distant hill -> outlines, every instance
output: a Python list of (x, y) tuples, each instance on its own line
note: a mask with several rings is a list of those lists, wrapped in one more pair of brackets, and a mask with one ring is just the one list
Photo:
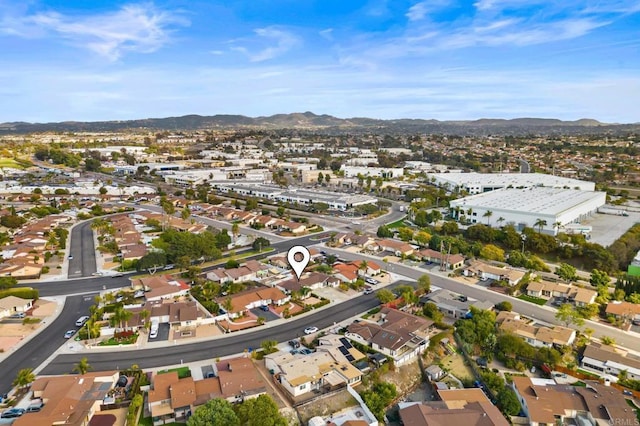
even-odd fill
[(0, 124), (0, 134), (46, 132), (46, 131), (65, 132), (116, 131), (131, 129), (146, 129), (154, 131), (200, 130), (222, 128), (280, 129), (321, 130), (331, 133), (351, 132), (455, 134), (462, 135), (498, 135), (555, 134), (607, 134), (640, 131), (640, 123), (632, 124), (609, 124), (590, 119), (582, 119), (574, 121), (564, 121), (556, 119), (528, 118), (506, 119), (484, 119), (465, 121), (446, 121), (415, 119), (384, 120), (359, 117), (343, 119), (328, 115), (318, 115), (311, 112), (280, 114), (265, 117), (249, 117), (241, 115), (216, 115), (212, 116), (190, 115), (178, 117), (152, 118), (122, 121), (40, 123), (17, 122)]

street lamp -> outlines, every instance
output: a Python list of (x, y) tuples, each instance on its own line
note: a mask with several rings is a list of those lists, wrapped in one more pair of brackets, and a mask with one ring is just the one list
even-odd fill
[(524, 254), (525, 243), (527, 238), (527, 236), (523, 234), (521, 237), (522, 241), (522, 254)]

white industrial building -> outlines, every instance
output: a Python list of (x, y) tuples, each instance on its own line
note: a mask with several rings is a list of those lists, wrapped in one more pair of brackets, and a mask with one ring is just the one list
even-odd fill
[(377, 203), (379, 199), (367, 195), (347, 194), (328, 191), (310, 190), (299, 188), (284, 188), (274, 185), (265, 185), (244, 183), (240, 184), (220, 182), (216, 182), (211, 185), (223, 193), (234, 192), (243, 196), (260, 198), (275, 201), (290, 203), (296, 203), (302, 205), (311, 205), (317, 203), (326, 203), (332, 209), (344, 211), (360, 205), (373, 204)]
[(483, 223), (492, 226), (502, 226), (512, 224), (519, 232), (525, 227), (540, 228), (535, 225), (538, 221), (545, 221), (546, 225), (542, 226), (541, 231), (545, 233), (555, 235), (566, 224), (578, 222), (597, 212), (598, 208), (604, 205), (606, 201), (606, 192), (601, 192), (545, 187), (532, 187), (523, 189), (507, 188), (469, 196), (451, 201), (450, 206), (453, 216), (459, 218), (464, 217), (472, 223)]
[(471, 194), (477, 194), (503, 188), (515, 188), (548, 187), (558, 188), (577, 189), (585, 191), (595, 191), (595, 183), (581, 180), (539, 173), (473, 173), (438, 173), (428, 174), (428, 179), (437, 185), (453, 190), (457, 188), (462, 191), (463, 190)]
[(390, 168), (374, 167), (352, 166), (347, 166), (343, 164), (340, 169), (340, 170), (344, 172), (344, 176), (348, 178), (351, 177), (356, 177), (359, 175), (366, 177), (370, 176), (372, 177), (395, 178), (400, 177), (404, 175), (404, 168)]

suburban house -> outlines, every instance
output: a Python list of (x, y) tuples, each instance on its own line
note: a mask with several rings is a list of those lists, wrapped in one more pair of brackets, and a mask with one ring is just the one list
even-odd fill
[(422, 258), (423, 262), (424, 261), (441, 265), (444, 263), (448, 269), (457, 269), (463, 267), (465, 260), (464, 256), (457, 254), (448, 254), (439, 252), (435, 250), (429, 249), (423, 249), (416, 253)]
[(378, 240), (378, 245), (381, 251), (393, 253), (394, 255), (399, 257), (404, 256), (409, 256), (413, 254), (415, 250), (413, 246), (407, 243), (399, 241), (388, 239)]
[(439, 289), (421, 297), (420, 302), (421, 304), (434, 303), (440, 312), (442, 312), (445, 316), (456, 319), (469, 317), (471, 306), (483, 310), (492, 310), (494, 307), (494, 303), (487, 301), (478, 301), (474, 299), (471, 299), (466, 296), (443, 289)]
[(605, 312), (607, 316), (612, 316), (618, 319), (622, 319), (628, 321), (630, 321), (637, 317), (640, 317), (640, 304), (637, 304), (624, 301), (614, 301), (607, 304)]
[(276, 287), (279, 288), (288, 294), (295, 292), (299, 292), (304, 287), (313, 290), (324, 287), (336, 287), (341, 283), (340, 279), (320, 272), (311, 272), (301, 275), (299, 280), (296, 278), (287, 279), (276, 284)]
[(378, 274), (382, 272), (382, 269), (380, 265), (372, 261), (353, 261), (348, 263), (356, 267), (359, 275), (364, 275), (373, 276)]
[(237, 318), (246, 314), (247, 310), (273, 304), (273, 305), (280, 306), (286, 303), (290, 300), (290, 296), (287, 295), (279, 289), (274, 287), (260, 287), (251, 289), (226, 297), (219, 297), (216, 301), (222, 308), (226, 310), (227, 299), (231, 304), (231, 309), (226, 312), (230, 319)]
[(349, 263), (346, 264), (342, 263), (337, 264), (333, 265), (334, 277), (335, 277), (346, 283), (353, 283), (357, 280), (359, 276), (359, 272), (358, 267), (353, 264)]
[(159, 300), (181, 296), (187, 294), (190, 287), (186, 283), (175, 280), (172, 276), (159, 275), (155, 275), (147, 277), (135, 279), (131, 279), (131, 286), (133, 290), (141, 290), (145, 292), (144, 296), (147, 301)]
[(429, 380), (433, 382), (438, 381), (443, 378), (446, 374), (444, 370), (439, 366), (435, 364), (433, 364), (426, 368), (425, 372)]
[(434, 321), (384, 306), (380, 312), (380, 318), (376, 323), (365, 320), (355, 321), (348, 326), (345, 336), (358, 342), (369, 346), (375, 350), (393, 358), (395, 365), (403, 365), (422, 353), (428, 345), (429, 333)]
[(232, 268), (228, 269), (222, 268), (218, 268), (206, 274), (207, 279), (223, 284), (228, 283), (237, 283), (241, 282), (259, 280), (268, 276), (269, 267), (255, 260), (251, 260), (237, 268)]
[(494, 266), (478, 260), (472, 261), (469, 266), (463, 270), (463, 274), (468, 277), (478, 277), (482, 282), (490, 279), (496, 281), (506, 281), (511, 286), (517, 285), (527, 272), (525, 271), (504, 267)]
[(0, 299), (0, 318), (7, 317), (17, 313), (25, 313), (30, 310), (33, 306), (33, 300), (20, 298), (15, 296), (8, 296)]
[(556, 298), (566, 299), (568, 302), (572, 302), (579, 307), (588, 305), (594, 303), (597, 296), (597, 291), (586, 288), (546, 281), (532, 281), (527, 285), (526, 294), (530, 296), (547, 299)]
[(155, 374), (152, 379), (152, 388), (148, 393), (147, 401), (148, 409), (152, 416), (153, 424), (158, 425), (186, 421), (197, 407), (204, 404), (211, 399), (222, 398), (232, 402), (237, 402), (249, 398), (256, 397), (267, 391), (256, 368), (248, 358), (234, 358), (212, 365), (212, 377), (196, 380), (191, 377), (179, 378), (176, 371), (159, 374)]
[(14, 426), (55, 425), (82, 426), (87, 425), (96, 414), (100, 412), (100, 408), (108, 393), (115, 385), (119, 377), (119, 371), (106, 371), (102, 372), (91, 372), (80, 375), (50, 376), (38, 377), (31, 385), (31, 389), (34, 398), (41, 398), (44, 404), (40, 411), (21, 416), (14, 421)]
[(274, 376), (290, 396), (294, 398), (318, 390), (330, 391), (350, 385), (355, 385), (361, 381), (363, 373), (346, 360), (344, 356), (339, 355), (332, 351), (318, 351), (308, 355), (293, 355), (288, 352), (280, 352), (265, 356), (265, 364), (268, 369), (274, 371)]
[(306, 226), (302, 223), (287, 221), (285, 221), (281, 224), (280, 229), (290, 232), (293, 234), (301, 234), (305, 232), (306, 230)]
[(475, 388), (468, 389), (442, 390), (437, 391), (440, 401), (399, 403), (401, 424), (415, 426), (448, 425), (481, 426), (506, 426), (510, 424), (501, 413), (497, 407), (493, 405), (481, 389)]
[(628, 378), (635, 380), (640, 380), (640, 358), (632, 354), (628, 353), (622, 349), (600, 344), (592, 341), (585, 349), (581, 361), (581, 367), (587, 370), (616, 381), (619, 373), (626, 370)]
[(618, 424), (635, 424), (637, 421), (635, 412), (629, 408), (623, 394), (618, 390), (593, 381), (585, 381), (585, 387), (565, 385), (557, 385), (554, 380), (524, 377), (513, 377), (512, 386), (521, 404), (523, 411), (529, 422), (532, 426), (563, 424), (593, 425)]
[(520, 315), (512, 312), (502, 311), (496, 316), (496, 322), (500, 330), (504, 332), (510, 332), (522, 338), (529, 344), (535, 347), (543, 347), (564, 346), (571, 345), (574, 341), (576, 337), (576, 330), (560, 326), (547, 327), (545, 326), (536, 326), (521, 320)]

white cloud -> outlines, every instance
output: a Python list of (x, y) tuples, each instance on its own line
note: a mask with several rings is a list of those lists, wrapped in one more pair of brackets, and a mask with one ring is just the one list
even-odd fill
[[(255, 29), (254, 33), (258, 36), (258, 40), (249, 40), (249, 42), (254, 44), (259, 43), (270, 43), (267, 46), (255, 51), (246, 46), (233, 46), (231, 49), (245, 54), (251, 62), (261, 62), (273, 59), (284, 54), (301, 43), (300, 39), (293, 33), (275, 26)], [(243, 41), (247, 42), (247, 40), (238, 39), (230, 41), (232, 43)]]
[(410, 22), (423, 20), (428, 14), (434, 11), (440, 10), (450, 5), (450, 0), (431, 0), (427, 1), (422, 1), (415, 4), (410, 7), (405, 15)]
[(59, 37), (75, 45), (86, 48), (111, 60), (119, 59), (125, 52), (138, 52), (147, 53), (154, 52), (170, 42), (170, 36), (173, 27), (190, 25), (188, 21), (179, 15), (158, 9), (150, 4), (140, 4), (138, 5), (127, 5), (116, 11), (99, 15), (79, 16), (64, 15), (56, 12), (43, 12), (26, 14), (18, 18), (14, 17), (10, 20), (12, 25), (7, 25), (7, 19), (3, 18), (1, 31), (9, 34), (25, 37)]

